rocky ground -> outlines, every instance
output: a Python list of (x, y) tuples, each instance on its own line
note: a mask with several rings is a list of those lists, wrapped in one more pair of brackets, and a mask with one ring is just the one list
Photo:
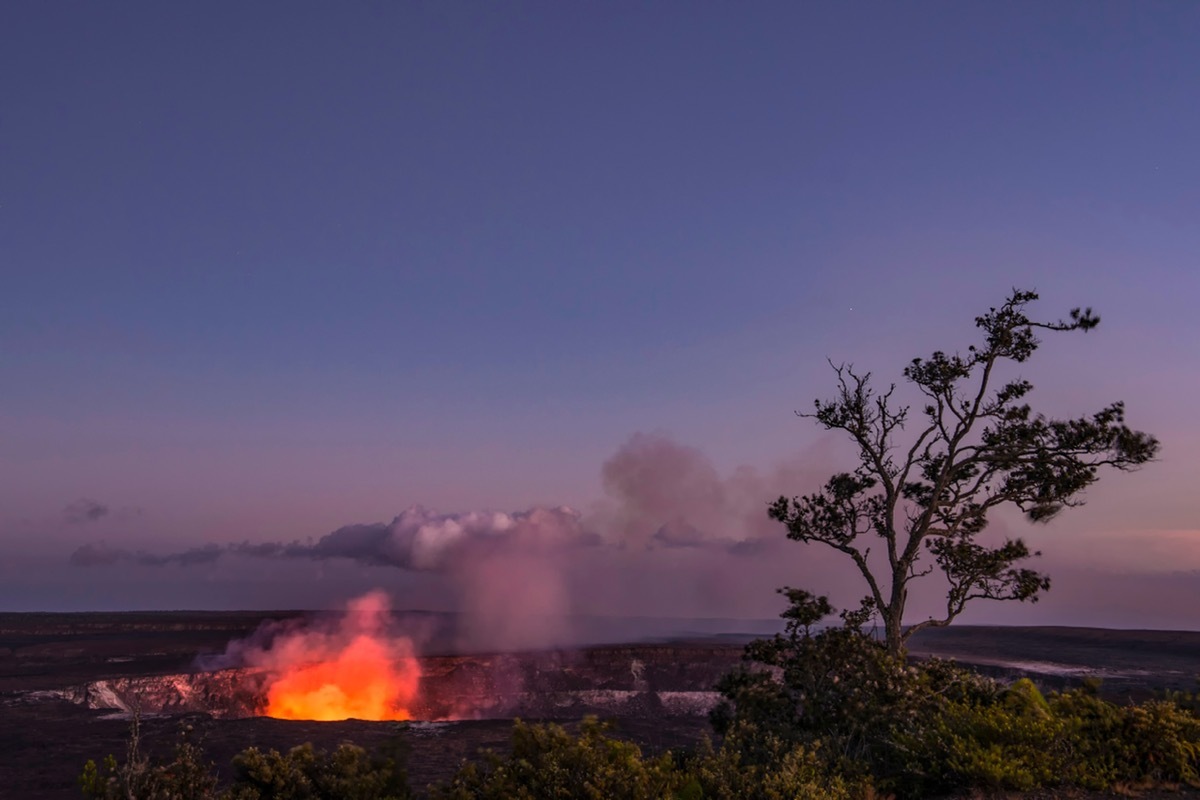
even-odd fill
[[(182, 722), (199, 729), (214, 763), (226, 768), (233, 754), (249, 746), (284, 749), (308, 741), (326, 749), (348, 739), (368, 747), (398, 738), (409, 748), (411, 780), (418, 787), (448, 777), (462, 760), (485, 748), (504, 748), (513, 714), (570, 721), (591, 710), (616, 719), (617, 730), (652, 751), (693, 744), (708, 732), (704, 699), (715, 678), (740, 661), (741, 643), (734, 638), (600, 647), (522, 655), (438, 656), (425, 661), (425, 671), (446, 697), (468, 698), (486, 719), (418, 723), (294, 722), (257, 717), (219, 718), (197, 712), (206, 702), (224, 695), (215, 689), (200, 705), (168, 707), (170, 714), (148, 716), (143, 735), (151, 750), (168, 751)], [(265, 617), (281, 619), (289, 613), (265, 615), (260, 612), (102, 615), (0, 615), (0, 798), (76, 798), (75, 778), (85, 760), (123, 753), (130, 723), (119, 707), (134, 695), (168, 697), (180, 681), (217, 680), (191, 677), (196, 654), (221, 652), (229, 640), (251, 633)], [(1140, 698), (1157, 688), (1193, 688), (1200, 669), (1200, 633), (1048, 628), (960, 628), (926, 632), (913, 643), (914, 654), (953, 657), (1001, 676), (1028, 673), (1052, 688), (1093, 676), (1104, 678), (1106, 693), (1118, 698)], [(96, 683), (125, 688), (125, 700), (97, 702)]]

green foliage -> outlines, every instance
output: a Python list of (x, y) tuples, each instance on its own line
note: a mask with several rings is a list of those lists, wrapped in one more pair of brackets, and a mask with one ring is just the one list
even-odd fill
[(1134, 706), (1117, 706), (1081, 692), (1070, 692), (1051, 697), (1051, 705), (1056, 716), (1064, 721), (1068, 738), (1075, 751), (1076, 759), (1089, 776), (1099, 774), (1109, 783), (1120, 781), (1179, 782), (1195, 785), (1200, 784), (1200, 721), (1195, 714), (1169, 701), (1152, 701)]
[[(919, 734), (925, 721), (951, 691), (968, 692), (964, 679), (947, 664), (924, 673), (890, 652), (885, 645), (864, 634), (865, 609), (842, 613), (842, 624), (814, 633), (813, 626), (833, 610), (826, 599), (798, 589), (783, 589), (790, 606), (782, 615), (787, 621), (786, 633), (748, 645), (745, 658), (770, 669), (742, 669), (727, 676), (717, 685), (727, 701), (715, 710), (712, 719), (717, 731), (725, 734), (740, 724), (741, 733), (737, 740), (742, 757), (752, 764), (767, 764), (776, 754), (772, 741), (819, 748), (825, 758), (836, 761), (840, 772), (848, 775), (863, 774), (886, 775), (901, 767), (896, 742)], [(934, 689), (934, 678), (945, 685)]]
[(140, 717), (136, 712), (132, 724), (125, 762), (120, 763), (110, 754), (104, 759), (102, 768), (93, 760), (87, 761), (78, 782), (85, 796), (102, 800), (213, 800), (216, 796), (217, 779), (210, 762), (204, 760), (202, 748), (196, 743), (193, 725), (183, 725), (171, 760), (162, 764), (155, 764), (142, 750)]
[(1168, 701), (1197, 715), (1200, 715), (1200, 675), (1197, 678), (1197, 688), (1192, 691), (1170, 690), (1161, 691), (1158, 695), (1158, 699), (1162, 699)]
[(941, 788), (964, 786), (1025, 790), (1057, 784), (1062, 779), (1065, 754), (1060, 746), (1060, 722), (1052, 714), (1046, 700), (1030, 681), (1022, 679), (992, 703), (949, 702), (941, 711), (921, 739), (909, 742), (914, 756), (907, 781), (911, 785), (919, 785), (918, 777), (926, 784)]
[(77, 781), (86, 796), (100, 800), (404, 800), (411, 796), (400, 750), (372, 755), (352, 744), (343, 744), (331, 753), (315, 750), (309, 743), (282, 754), (274, 750), (264, 753), (252, 747), (234, 757), (235, 776), (233, 785), (222, 791), (218, 789), (218, 778), (211, 762), (205, 760), (191, 725), (184, 725), (172, 759), (156, 763), (141, 751), (140, 719), (134, 715), (126, 760), (120, 763), (110, 754), (100, 766), (89, 759)]
[(673, 796), (685, 783), (668, 755), (655, 759), (644, 758), (638, 746), (605, 735), (609, 728), (592, 717), (583, 721), (579, 736), (573, 736), (559, 725), (529, 725), (517, 720), (512, 731), (512, 755), (503, 757), (495, 753), (486, 753), (482, 763), (466, 763), (448, 784), (433, 788), (433, 800), (484, 800), (574, 798), (594, 800), (648, 800)]
[(830, 774), (824, 761), (811, 752), (776, 739), (768, 745), (772, 754), (760, 764), (746, 763), (735, 731), (717, 751), (706, 740), (695, 753), (645, 757), (636, 745), (608, 736), (609, 727), (588, 717), (576, 737), (557, 725), (528, 725), (517, 721), (514, 729), (510, 756), (487, 753), (482, 763), (465, 763), (451, 782), (430, 788), (434, 800), (621, 800), (851, 800), (853, 784)]
[(909, 665), (863, 631), (866, 609), (842, 614), (842, 625), (815, 631), (823, 616), (833, 611), (826, 598), (787, 588), (786, 634), (748, 645), (746, 657), (760, 667), (740, 670), (724, 678), (719, 687), (727, 699), (712, 715), (717, 731), (727, 734), (720, 756), (739, 765), (738, 778), (763, 784), (762, 776), (780, 767), (786, 754), (796, 753), (856, 786), (868, 785), (909, 798), (970, 788), (1025, 791), (1045, 787), (1107, 789), (1122, 783), (1200, 783), (1200, 719), (1190, 710), (1166, 698), (1135, 706), (1121, 706), (1100, 698), (1094, 683), (1072, 691), (1044, 696), (1030, 680), (1022, 678), (1008, 687), (937, 658)]
[[(721, 748), (715, 751), (707, 743), (700, 753), (683, 765), (689, 781), (684, 787), (694, 787), (692, 795), (679, 791), (676, 797), (720, 800), (848, 800), (853, 797), (869, 794), (869, 782), (860, 779), (848, 779), (832, 773), (826, 760), (813, 750), (772, 737), (765, 738), (742, 726), (737, 726), (727, 733)], [(748, 752), (755, 752), (758, 758), (746, 758)]]
[(952, 703), (940, 714), (928, 737), (915, 748), (914, 771), (924, 778), (926, 787), (949, 788), (969, 786), (1017, 790), (1061, 786), (1100, 790), (1122, 783), (1197, 783), (1200, 778), (1200, 719), (1170, 702), (1154, 701), (1136, 706), (1121, 706), (1102, 699), (1086, 688), (1043, 697), (1028, 680), (1016, 682), (997, 704)]
[(379, 755), (372, 756), (363, 748), (345, 742), (331, 753), (316, 750), (308, 743), (293, 748), (284, 755), (274, 749), (264, 753), (256, 748), (250, 748), (234, 757), (235, 783), (229, 795), (230, 800), (401, 800), (410, 796), (406, 773), (399, 758)]

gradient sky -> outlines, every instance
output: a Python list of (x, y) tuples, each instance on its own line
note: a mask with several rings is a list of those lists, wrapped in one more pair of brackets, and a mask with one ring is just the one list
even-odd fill
[[(1027, 369), (1039, 408), (1070, 415), (1124, 398), (1131, 422), (1163, 440), (1162, 459), (1136, 475), (1106, 475), (1083, 508), (1029, 537), (1064, 574), (1064, 593), (1002, 619), (1147, 625), (1200, 600), (1200, 428), (1195, 409), (1200, 387), (1200, 4), (1079, 2), (935, 3), (4, 3), (0, 9), (0, 609), (321, 605), (382, 580), (350, 565), (326, 564), (317, 589), (311, 567), (89, 570), (65, 565), (71, 550), (92, 540), (163, 553), (212, 542), (309, 539), (348, 523), (386, 521), (414, 502), (447, 511), (568, 504), (587, 510), (602, 496), (600, 468), (635, 431), (659, 432), (705, 453), (722, 475), (838, 448), (793, 413), (832, 388), (826, 357), (853, 361), (890, 381), (912, 356), (972, 343), (972, 318), (1015, 286), (1039, 289), (1046, 318), (1091, 304), (1105, 320), (1093, 334), (1052, 339)], [(663, 607), (671, 613), (773, 614), (770, 589), (746, 579), (758, 598), (730, 592), (727, 607)], [(428, 576), (388, 575), (415, 605)], [(773, 561), (768, 580), (784, 580), (793, 562)], [(107, 510), (91, 519), (85, 498)]]

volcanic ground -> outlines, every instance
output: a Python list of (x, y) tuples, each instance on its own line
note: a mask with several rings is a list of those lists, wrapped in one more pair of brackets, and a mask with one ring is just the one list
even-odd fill
[[(740, 662), (744, 636), (692, 638), (522, 653), (451, 653), (444, 644), (421, 660), (421, 697), (411, 710), (417, 722), (293, 721), (256, 716), (261, 707), (262, 675), (243, 668), (198, 670), (196, 657), (223, 652), (229, 641), (250, 635), (264, 620), (296, 617), (296, 612), (167, 612), (116, 614), (0, 614), (0, 798), (78, 798), (75, 778), (85, 760), (124, 752), (130, 709), (141, 709), (144, 737), (151, 751), (168, 752), (181, 721), (199, 728), (212, 761), (226, 769), (232, 755), (249, 746), (284, 749), (308, 741), (328, 749), (347, 739), (368, 747), (399, 738), (410, 748), (409, 777), (417, 788), (448, 777), (462, 761), (483, 748), (505, 748), (513, 717), (574, 722), (590, 712), (615, 721), (617, 732), (652, 750), (692, 744), (709, 731), (706, 714), (717, 698), (711, 690), (718, 677)], [(914, 656), (950, 656), (1001, 678), (1028, 674), (1050, 689), (1069, 685), (1089, 676), (1101, 677), (1110, 697), (1141, 699), (1157, 688), (1192, 689), (1200, 672), (1200, 633), (1059, 628), (964, 627), (922, 632), (911, 647)]]

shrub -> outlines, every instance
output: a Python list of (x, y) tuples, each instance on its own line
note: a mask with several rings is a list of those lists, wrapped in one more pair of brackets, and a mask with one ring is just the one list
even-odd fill
[(211, 762), (205, 762), (202, 749), (197, 742), (194, 726), (182, 724), (172, 760), (164, 763), (155, 763), (142, 751), (140, 714), (134, 713), (125, 761), (120, 763), (110, 754), (102, 762), (102, 768), (93, 760), (87, 761), (77, 781), (86, 796), (100, 800), (216, 800), (217, 778)]
[(1110, 788), (1119, 783), (1200, 783), (1200, 718), (1177, 702), (1194, 699), (1185, 693), (1135, 706), (1120, 706), (1099, 698), (1096, 685), (1045, 697), (1029, 679), (1020, 680), (1008, 687), (937, 658), (909, 665), (863, 631), (871, 606), (841, 615), (843, 624), (816, 632), (816, 624), (833, 611), (826, 598), (787, 588), (786, 633), (748, 645), (746, 657), (760, 667), (735, 671), (718, 684), (726, 700), (712, 714), (715, 728), (728, 736), (722, 758), (736, 754), (739, 780), (751, 780), (745, 772), (778, 768), (789, 753), (802, 752), (804, 759), (820, 759), (826, 771), (908, 797), (972, 788), (1026, 791), (1042, 787)]
[(836, 771), (852, 779), (871, 776), (884, 787), (913, 769), (912, 745), (923, 738), (942, 707), (956, 700), (991, 702), (999, 690), (995, 683), (943, 661), (934, 660), (921, 667), (908, 664), (862, 630), (869, 617), (868, 607), (841, 614), (842, 624), (814, 633), (814, 626), (833, 610), (826, 599), (801, 590), (784, 589), (789, 600), (786, 633), (747, 646), (746, 658), (769, 669), (741, 669), (725, 677), (717, 686), (726, 699), (712, 714), (712, 721), (719, 734), (740, 727), (735, 743), (745, 763), (759, 765), (770, 763), (778, 756), (777, 742), (818, 752)]
[(234, 757), (235, 783), (229, 794), (230, 800), (402, 800), (411, 796), (401, 758), (370, 754), (362, 748), (345, 742), (331, 753), (316, 750), (308, 743), (292, 748), (285, 755), (274, 749), (265, 753), (251, 747)]
[(218, 779), (212, 763), (205, 760), (192, 725), (183, 725), (172, 760), (156, 763), (142, 752), (139, 716), (134, 715), (126, 759), (120, 763), (111, 754), (99, 765), (89, 759), (78, 781), (85, 794), (98, 800), (405, 800), (411, 796), (404, 767), (404, 753), (397, 748), (372, 755), (360, 747), (345, 743), (329, 754), (305, 744), (282, 754), (274, 750), (264, 753), (252, 747), (234, 757), (234, 782), (228, 789), (218, 792)]
[(1134, 706), (1100, 705), (1106, 702), (1072, 692), (1051, 699), (1052, 705), (1069, 727), (1071, 742), (1078, 754), (1081, 767), (1087, 778), (1104, 778), (1106, 786), (1116, 782), (1136, 782), (1200, 784), (1200, 718), (1171, 702), (1157, 700)]
[(1017, 682), (1002, 697), (1002, 702), (984, 703), (965, 701), (949, 703), (940, 712), (922, 742), (913, 742), (918, 766), (910, 772), (911, 789), (974, 787), (1027, 791), (1037, 787), (1055, 785), (1062, 779), (1066, 765), (1066, 755), (1062, 750), (1062, 724), (1051, 712), (1046, 700), (1032, 683), (1026, 679)]
[(828, 775), (824, 761), (811, 752), (778, 740), (770, 743), (772, 757), (759, 764), (747, 763), (737, 742), (738, 732), (733, 732), (718, 751), (706, 740), (695, 753), (645, 757), (637, 746), (608, 736), (609, 727), (588, 717), (575, 737), (558, 725), (528, 725), (519, 721), (514, 725), (512, 754), (506, 757), (487, 752), (482, 762), (466, 762), (450, 782), (432, 788), (433, 800), (566, 800), (657, 800), (661, 798), (689, 800), (849, 800), (852, 791), (847, 781)]
[(777, 738), (765, 738), (753, 733), (754, 747), (761, 757), (748, 760), (745, 754), (751, 750), (742, 739), (749, 732), (735, 726), (726, 736), (721, 748), (715, 751), (706, 740), (698, 754), (682, 766), (695, 793), (689, 797), (720, 800), (844, 800), (866, 793), (870, 785), (862, 780), (852, 781), (830, 773), (827, 762), (814, 751), (799, 745), (789, 744)]
[(579, 736), (573, 736), (559, 725), (529, 725), (517, 720), (514, 724), (511, 755), (503, 757), (493, 752), (484, 753), (482, 763), (466, 763), (448, 784), (432, 787), (432, 797), (436, 800), (503, 800), (510, 798), (529, 800), (568, 798), (603, 800), (648, 800), (672, 796), (682, 783), (669, 755), (653, 759), (644, 758), (636, 745), (606, 736), (609, 727), (590, 717), (582, 722)]
[(1158, 699), (1167, 700), (1195, 715), (1200, 715), (1200, 676), (1197, 676), (1197, 685), (1195, 689), (1191, 691), (1173, 690), (1166, 690), (1158, 693)]
[(909, 791), (974, 787), (1020, 790), (1060, 786), (1104, 790), (1121, 783), (1196, 783), (1200, 777), (1200, 718), (1170, 702), (1154, 701), (1137, 706), (1123, 706), (1106, 701), (1087, 687), (1044, 697), (1027, 678), (1007, 689), (997, 703), (954, 702), (942, 709), (928, 737), (914, 744)]

